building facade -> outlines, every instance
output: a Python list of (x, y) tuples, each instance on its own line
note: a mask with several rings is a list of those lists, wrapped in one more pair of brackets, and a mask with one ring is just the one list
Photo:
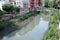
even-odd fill
[[(18, 6), (22, 7), (21, 8), (25, 7), (23, 5), (23, 0), (0, 0), (0, 5), (7, 3), (8, 4), (12, 4)], [(1, 9), (3, 7), (1, 6), (0, 6)]]
[(42, 0), (28, 0), (28, 6), (29, 10), (33, 10), (31, 9), (35, 10), (33, 9), (37, 7), (40, 5), (41, 1)]
[(2, 5), (5, 4), (4, 0), (0, 0), (0, 10), (2, 10)]
[(2, 5), (1, 3), (3, 1), (4, 3), (8, 3), (19, 6), (22, 8), (31, 8), (38, 7), (38, 5), (39, 5), (41, 0), (5, 0), (0, 0), (1, 1), (0, 3)]

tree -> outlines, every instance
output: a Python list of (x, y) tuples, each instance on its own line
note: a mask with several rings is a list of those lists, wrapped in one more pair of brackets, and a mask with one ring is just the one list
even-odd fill
[(45, 7), (50, 7), (48, 6), (49, 0), (45, 0)]
[(53, 7), (54, 5), (54, 1), (52, 1), (48, 3), (48, 5), (49, 7)]
[(14, 9), (14, 6), (11, 4), (4, 4), (2, 7), (4, 11), (9, 12), (7, 13), (11, 13)]
[(19, 12), (20, 12), (20, 7), (18, 6), (14, 6), (14, 11)]

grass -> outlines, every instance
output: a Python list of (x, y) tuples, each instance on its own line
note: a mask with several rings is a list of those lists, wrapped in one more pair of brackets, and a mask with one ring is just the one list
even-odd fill
[(41, 11), (40, 14), (43, 14), (46, 15), (50, 13), (47, 11)]
[(8, 26), (13, 23), (14, 22), (12, 22), (9, 20), (1, 22), (0, 23), (0, 29), (4, 27)]
[(50, 17), (49, 24), (48, 28), (44, 35), (42, 40), (58, 40), (59, 38), (58, 34), (57, 33), (58, 21), (57, 23), (58, 17), (57, 13), (58, 15), (58, 11), (56, 10), (52, 10), (54, 11), (51, 11)]

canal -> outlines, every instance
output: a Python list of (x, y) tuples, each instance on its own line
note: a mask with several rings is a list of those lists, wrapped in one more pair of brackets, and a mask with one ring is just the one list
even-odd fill
[[(22, 22), (17, 22), (17, 23), (15, 23), (15, 26), (12, 27), (12, 28), (7, 28), (7, 29), (5, 29), (2, 32), (0, 32), (0, 40), (42, 40), (43, 36), (45, 32), (48, 29), (48, 24), (49, 24), (49, 15), (36, 15), (36, 16), (33, 16), (25, 20), (25, 21)], [(14, 27), (16, 27), (14, 28)], [(16, 29), (14, 30), (14, 29)], [(12, 31), (13, 30), (13, 31)], [(10, 32), (9, 31), (10, 31)]]

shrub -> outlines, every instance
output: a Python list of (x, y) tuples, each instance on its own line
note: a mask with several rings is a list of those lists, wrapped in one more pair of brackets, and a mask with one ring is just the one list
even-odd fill
[(14, 11), (19, 12), (20, 11), (20, 7), (18, 6), (14, 6)]
[(4, 14), (2, 10), (0, 10), (0, 16)]
[(48, 3), (49, 8), (50, 7), (53, 7), (54, 6), (54, 2), (52, 1)]
[(47, 2), (46, 4), (45, 2), (45, 7), (49, 7)]
[(13, 11), (14, 9), (13, 5), (11, 4), (4, 4), (2, 7), (4, 11), (9, 12)]
[(48, 4), (49, 0), (45, 0), (45, 7), (49, 7)]
[[(52, 10), (50, 15), (50, 19), (48, 29), (44, 35), (43, 39), (41, 40), (58, 40), (57, 36), (58, 38), (57, 31), (57, 25), (58, 27), (57, 20), (59, 20), (55, 18), (57, 17), (59, 12), (57, 11), (59, 10)], [(57, 15), (57, 16), (56, 17), (56, 15)]]
[(0, 22), (0, 30), (2, 28), (10, 25), (14, 23), (9, 20), (6, 21), (4, 21)]

